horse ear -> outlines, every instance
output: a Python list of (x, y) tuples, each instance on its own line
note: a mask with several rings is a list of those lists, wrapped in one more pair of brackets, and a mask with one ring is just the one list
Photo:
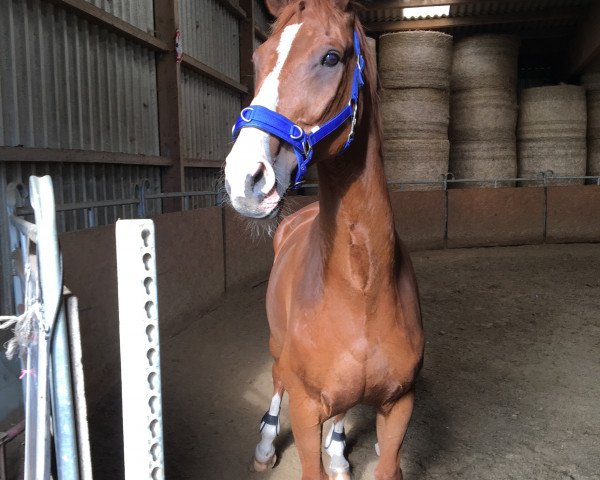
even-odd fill
[(277, 18), (283, 9), (289, 4), (289, 0), (265, 0), (266, 5), (268, 10), (271, 14), (272, 15)]
[(349, 2), (349, 0), (333, 0), (334, 5), (340, 9), (340, 10), (344, 11), (347, 9)]

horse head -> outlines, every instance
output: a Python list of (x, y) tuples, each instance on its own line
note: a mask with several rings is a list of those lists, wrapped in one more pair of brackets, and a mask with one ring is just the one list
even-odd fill
[(348, 0), (267, 0), (268, 8), (276, 18), (272, 34), (254, 53), (256, 95), (249, 106), (242, 111), (234, 129), (235, 142), (226, 160), (225, 173), (225, 185), (233, 208), (244, 216), (260, 219), (274, 218), (278, 214), (286, 192), (292, 183), (299, 186), (309, 164), (339, 155), (351, 142), (357, 114), (358, 92), (363, 83), (362, 70), (364, 65), (359, 44), (364, 38)]

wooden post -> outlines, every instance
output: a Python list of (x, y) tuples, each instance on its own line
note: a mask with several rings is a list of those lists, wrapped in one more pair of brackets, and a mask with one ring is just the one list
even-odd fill
[(250, 103), (254, 96), (254, 68), (252, 60), (252, 55), (254, 48), (255, 22), (254, 11), (254, 0), (240, 0), (239, 5), (246, 13), (246, 18), (240, 21), (239, 49), (240, 65), (240, 82), (248, 88), (248, 93), (242, 97), (242, 106), (245, 107)]
[[(182, 145), (181, 65), (176, 61), (175, 42), (176, 33), (179, 27), (179, 0), (154, 0), (154, 18), (156, 37), (169, 44), (169, 52), (157, 55), (157, 83), (159, 126), (160, 148), (160, 155), (171, 159), (172, 165), (162, 170), (161, 181), (163, 192), (177, 192), (184, 191), (184, 167)], [(164, 199), (163, 204), (163, 213), (182, 210), (182, 199)]]

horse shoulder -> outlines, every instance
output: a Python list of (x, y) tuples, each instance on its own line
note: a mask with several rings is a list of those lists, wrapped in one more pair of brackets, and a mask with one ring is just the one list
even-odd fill
[(276, 258), (281, 250), (283, 245), (287, 242), (289, 238), (293, 236), (296, 231), (302, 226), (312, 222), (319, 212), (319, 206), (318, 202), (314, 202), (293, 213), (285, 218), (278, 227), (273, 239), (273, 245)]

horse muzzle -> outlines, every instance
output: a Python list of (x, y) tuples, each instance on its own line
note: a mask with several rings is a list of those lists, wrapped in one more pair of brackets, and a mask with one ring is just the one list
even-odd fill
[(250, 162), (233, 161), (228, 158), (225, 170), (225, 185), (232, 207), (243, 216), (260, 219), (265, 218), (271, 218), (277, 214), (282, 198), (278, 190), (278, 186), (273, 168), (269, 163), (264, 161)]

